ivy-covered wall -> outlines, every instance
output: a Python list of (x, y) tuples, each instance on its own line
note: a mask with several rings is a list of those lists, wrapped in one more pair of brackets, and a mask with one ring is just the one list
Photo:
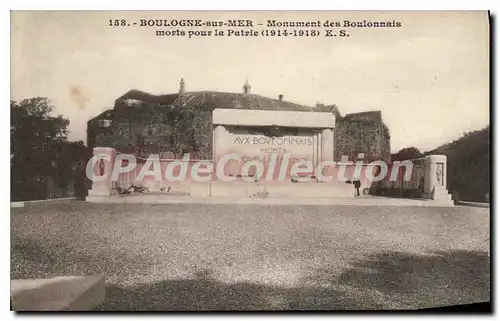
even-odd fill
[(200, 159), (212, 159), (212, 111), (216, 108), (238, 108), (245, 109), (309, 111), (330, 112), (336, 114), (335, 143), (335, 159), (340, 160), (341, 155), (347, 155), (352, 160), (357, 160), (358, 153), (365, 153), (365, 161), (370, 161), (375, 159), (390, 160), (390, 136), (387, 128), (382, 121), (380, 112), (368, 112), (341, 116), (336, 106), (319, 106), (312, 108), (256, 95), (230, 93), (198, 92), (188, 93), (182, 97), (175, 95), (164, 96), (171, 100), (171, 104), (163, 104), (148, 96), (148, 102), (140, 101), (125, 104), (123, 96), (117, 100), (114, 109), (105, 112), (88, 122), (88, 144), (90, 148), (97, 146), (107, 146), (112, 147), (123, 153), (132, 153), (136, 155), (146, 157), (151, 153), (157, 153), (164, 157), (180, 157), (185, 153), (191, 153), (193, 157)]
[(132, 153), (145, 157), (152, 153), (164, 154), (168, 152), (170, 157), (175, 156), (177, 157), (187, 152), (197, 154), (200, 159), (211, 159), (212, 146), (211, 112), (189, 108), (166, 106), (147, 106), (141, 106), (140, 113), (136, 110), (124, 111), (117, 113), (112, 113), (110, 127), (103, 127), (98, 118), (89, 122), (89, 147), (102, 146), (112, 147), (123, 153)]
[(364, 161), (369, 162), (376, 160), (390, 161), (390, 135), (388, 129), (382, 120), (380, 112), (366, 112), (368, 113), (351, 114), (344, 117), (337, 117), (336, 121), (335, 136), (335, 159), (339, 161), (342, 156), (348, 156), (350, 160), (356, 161), (359, 153), (364, 153)]

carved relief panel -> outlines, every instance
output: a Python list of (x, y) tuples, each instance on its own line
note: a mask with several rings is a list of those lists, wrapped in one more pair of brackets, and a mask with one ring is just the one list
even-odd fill
[(444, 185), (443, 168), (444, 163), (437, 163), (436, 166), (436, 175), (437, 183), (440, 185)]

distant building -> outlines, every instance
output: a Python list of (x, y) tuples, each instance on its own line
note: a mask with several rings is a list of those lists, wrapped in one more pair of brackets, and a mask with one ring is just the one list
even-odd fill
[(341, 155), (347, 155), (356, 162), (358, 153), (365, 153), (365, 162), (377, 159), (390, 161), (390, 137), (388, 127), (383, 123), (380, 111), (372, 111), (341, 116), (337, 107), (318, 104), (314, 108), (285, 101), (283, 95), (278, 95), (276, 99), (252, 94), (250, 83), (246, 82), (241, 93), (231, 93), (207, 91), (187, 92), (184, 80), (181, 80), (179, 92), (165, 95), (153, 95), (133, 89), (117, 99), (113, 109), (107, 110), (96, 117), (88, 121), (87, 142), (90, 148), (98, 146), (114, 148), (121, 152), (147, 157), (151, 153), (172, 157), (178, 157), (185, 153), (195, 154), (199, 159), (212, 159), (213, 148), (212, 111), (217, 108), (228, 109), (246, 109), (314, 112), (325, 112), (334, 113), (336, 117), (334, 152), (334, 160), (340, 160)]

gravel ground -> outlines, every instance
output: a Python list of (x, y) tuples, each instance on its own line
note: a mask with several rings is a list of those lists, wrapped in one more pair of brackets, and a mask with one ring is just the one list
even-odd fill
[(466, 207), (444, 208), (401, 207), (303, 206), (169, 205), (112, 204), (108, 205), (70, 201), (57, 204), (39, 204), (11, 210), (11, 278), (46, 278), (63, 275), (105, 275), (107, 282), (107, 299), (99, 310), (159, 310), (163, 311), (194, 310), (318, 309), (327, 310), (362, 309), (410, 309), (479, 302), (490, 300), (489, 209)]

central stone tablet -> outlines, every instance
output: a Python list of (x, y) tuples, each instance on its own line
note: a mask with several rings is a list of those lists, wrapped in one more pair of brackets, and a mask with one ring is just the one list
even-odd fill
[(333, 132), (335, 121), (335, 115), (328, 113), (281, 111), (253, 110), (214, 109), (212, 120), (214, 127), (213, 144), (214, 163), (218, 163), (223, 157), (230, 155), (237, 155), (239, 160), (231, 159), (226, 169), (229, 175), (238, 175), (243, 163), (250, 161), (259, 160), (265, 163), (269, 161), (274, 154), (279, 161), (286, 156), (291, 164), (302, 160), (309, 161), (314, 167), (322, 161), (332, 161), (334, 156), (334, 141)]

